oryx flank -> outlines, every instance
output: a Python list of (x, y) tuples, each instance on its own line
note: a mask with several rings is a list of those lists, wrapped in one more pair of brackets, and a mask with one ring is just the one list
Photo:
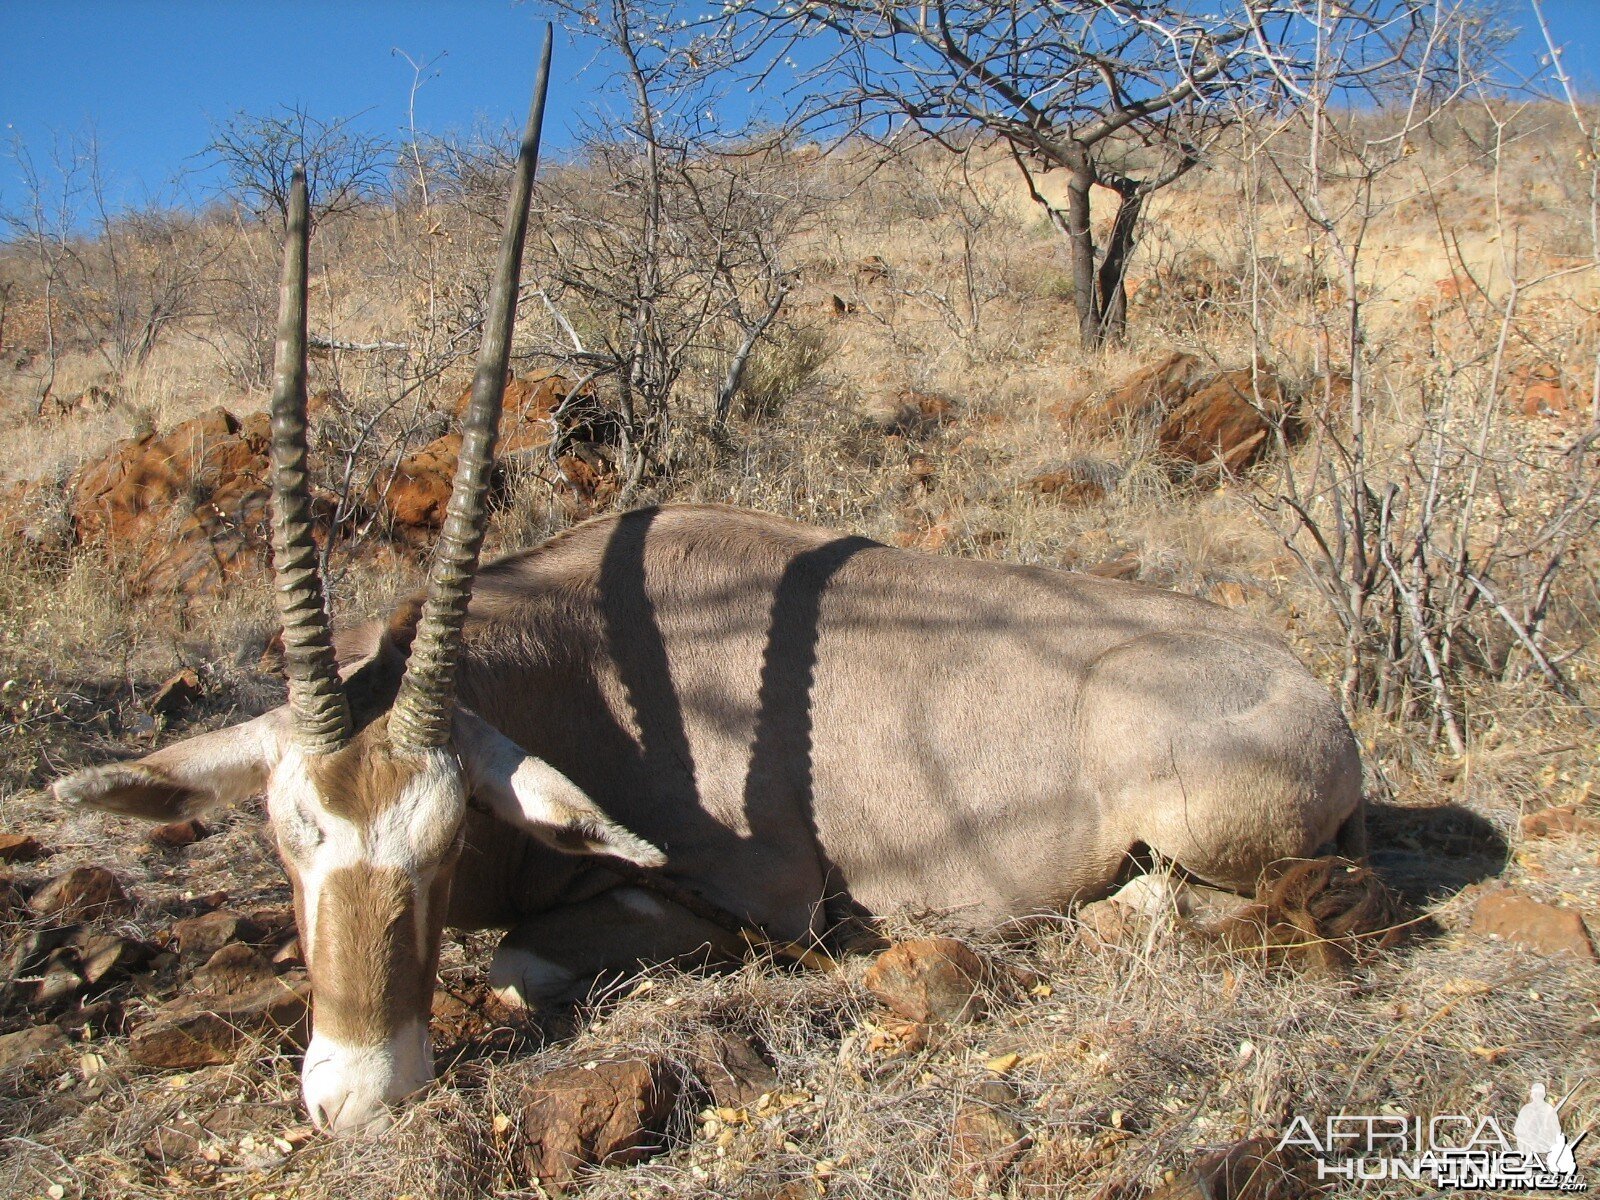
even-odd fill
[[(1140, 586), (1049, 570), (928, 556), (729, 507), (666, 507), (599, 519), (477, 572), (549, 48), (519, 161), (450, 510), (422, 601), (404, 603), (386, 626), (340, 636), (341, 676), (316, 566), (306, 476), (304, 335), (307, 219), (303, 179), (293, 189), (273, 404), (275, 573), (289, 673), (289, 703), (243, 724), (169, 746), (140, 760), (84, 770), (56, 784), (57, 796), (164, 822), (265, 791), (315, 989), (314, 1029), (302, 1072), (305, 1101), (318, 1126), (343, 1133), (385, 1128), (390, 1106), (432, 1078), (428, 1013), (443, 926), (508, 929), (490, 969), (495, 986), (526, 1001), (566, 992), (600, 971), (681, 957), (734, 940), (689, 893), (782, 941), (815, 937), (842, 911), (939, 910), (969, 926), (1019, 919), (1107, 893), (1135, 853), (1147, 849), (1212, 884), (1247, 892), (1271, 861), (1314, 853), (1341, 832), (1347, 853), (1361, 849), (1358, 751), (1335, 702), (1277, 639), (1209, 603)], [(646, 889), (616, 861), (659, 870), (672, 887)]]

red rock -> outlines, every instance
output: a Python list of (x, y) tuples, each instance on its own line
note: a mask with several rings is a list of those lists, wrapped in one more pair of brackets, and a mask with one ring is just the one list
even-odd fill
[(690, 1050), (690, 1061), (697, 1079), (710, 1095), (714, 1104), (721, 1107), (738, 1108), (752, 1104), (763, 1094), (777, 1088), (779, 1081), (776, 1073), (748, 1038), (727, 1031), (709, 1031), (694, 1041)]
[(1150, 1195), (1149, 1200), (1301, 1200), (1305, 1196), (1318, 1194), (1313, 1175), (1304, 1162), (1276, 1149), (1276, 1141), (1271, 1138), (1252, 1138), (1238, 1143), (1226, 1150), (1206, 1156), (1175, 1180)]
[(35, 1005), (47, 1006), (76, 997), (86, 984), (78, 969), (77, 956), (70, 948), (62, 948), (52, 953), (47, 961), (33, 990), (32, 1000)]
[(995, 1082), (985, 1086), (983, 1094), (962, 1104), (953, 1119), (949, 1169), (950, 1193), (953, 1197), (985, 1197), (1001, 1189), (1003, 1181), (1030, 1144), (1027, 1133), (1005, 1109), (1017, 1100), (1015, 1093), (1003, 1083)]
[(1165, 358), (1141, 368), (1097, 403), (1082, 407), (1076, 415), (1096, 426), (1104, 428), (1123, 422), (1163, 415), (1180, 403), (1192, 392), (1203, 374), (1203, 365), (1196, 355), (1176, 351)]
[(681, 1088), (679, 1077), (664, 1063), (652, 1057), (640, 1057), (558, 1069), (542, 1074), (525, 1088), (522, 1097), (522, 1141), (520, 1156), (524, 1171), (558, 1194), (568, 1187), (585, 1167), (638, 1161), (662, 1147), (665, 1130)]
[(51, 879), (30, 899), (29, 908), (36, 916), (78, 920), (89, 920), (114, 912), (126, 911), (131, 905), (118, 879), (108, 869), (97, 867), (77, 867)]
[(874, 996), (901, 1017), (917, 1023), (958, 1022), (980, 1019), (988, 1009), (981, 991), (988, 974), (985, 962), (965, 944), (953, 938), (926, 938), (901, 942), (880, 954), (866, 972), (862, 983)]
[(1215, 465), (1228, 472), (1239, 471), (1255, 460), (1270, 443), (1274, 419), (1280, 419), (1285, 411), (1281, 387), (1271, 371), (1243, 369), (1219, 374), (1197, 388), (1169, 410), (1157, 431), (1157, 440), (1165, 454), (1203, 467)]
[(36, 1059), (63, 1049), (67, 1043), (65, 1035), (54, 1023), (29, 1027), (12, 1033), (0, 1035), (0, 1079), (12, 1075), (24, 1069)]
[(32, 835), (20, 834), (0, 834), (0, 862), (13, 862), (32, 861), (45, 853), (42, 845)]
[(272, 979), (245, 995), (212, 999), (183, 998), (160, 1009), (154, 1019), (135, 1029), (128, 1046), (130, 1056), (144, 1065), (163, 1068), (189, 1069), (231, 1062), (259, 1040), (275, 1046), (303, 1046), (308, 1029), (311, 991), (309, 983)]
[(1120, 580), (1132, 580), (1137, 578), (1141, 568), (1141, 560), (1138, 554), (1131, 553), (1098, 563), (1087, 568), (1087, 574), (1101, 578)]
[(1105, 431), (1134, 421), (1154, 424), (1158, 444), (1169, 458), (1199, 467), (1217, 467), (1230, 473), (1251, 464), (1272, 443), (1274, 423), (1284, 422), (1286, 435), (1295, 436), (1300, 428), (1291, 418), (1278, 378), (1269, 368), (1248, 368), (1207, 375), (1196, 355), (1177, 352), (1136, 372), (1126, 382), (1097, 401), (1078, 406), (1070, 414), (1074, 422)]
[(115, 982), (142, 968), (156, 953), (155, 948), (137, 940), (109, 935), (86, 935), (80, 936), (78, 948), (79, 968), (83, 978), (90, 985)]
[(1580, 914), (1572, 910), (1539, 902), (1503, 887), (1484, 893), (1475, 906), (1470, 933), (1479, 938), (1496, 938), (1517, 943), (1543, 954), (1567, 953), (1581, 961), (1596, 962), (1596, 950)]
[(199, 700), (203, 694), (198, 673), (191, 669), (185, 669), (166, 679), (148, 705), (151, 714), (169, 718), (181, 714)]
[(262, 568), (268, 555), (267, 486), (269, 423), (264, 412), (241, 420), (219, 407), (163, 433), (121, 442), (106, 455), (82, 468), (69, 483), (69, 509), (78, 542), (98, 546), (127, 566), (135, 593), (181, 604), (203, 596), (242, 573)]
[(194, 972), (192, 983), (196, 991), (209, 995), (224, 996), (246, 995), (275, 979), (274, 967), (255, 950), (243, 944), (233, 943), (222, 947), (209, 957), (205, 964)]
[(299, 936), (296, 934), (289, 937), (274, 952), (271, 958), (272, 964), (276, 967), (295, 967), (304, 966), (303, 954)]
[(442, 527), (461, 443), (461, 434), (449, 433), (402, 459), (375, 500), (383, 506), (398, 533), (409, 531), (431, 532)]
[[(591, 384), (570, 397), (576, 383), (556, 372), (534, 372), (514, 379), (506, 386), (497, 453), (504, 460), (547, 447), (555, 433), (554, 414), (566, 406), (559, 421), (563, 438), (581, 442), (616, 443), (621, 429), (600, 402)], [(419, 544), (442, 526), (461, 445), (461, 434), (451, 431), (401, 459), (391, 477), (376, 481), (368, 502), (385, 511), (397, 536)], [(453, 408), (457, 418), (463, 417), (470, 401), (470, 387), (459, 396)]]
[(1081, 906), (1073, 915), (1083, 930), (1088, 945), (1108, 947), (1128, 945), (1142, 928), (1139, 914), (1128, 906), (1109, 899), (1104, 899)]
[(1527, 366), (1514, 367), (1507, 371), (1503, 392), (1511, 397), (1524, 416), (1541, 417), (1570, 422), (1582, 416), (1587, 409), (1586, 398), (1578, 388), (1569, 387), (1564, 373), (1557, 364), (1546, 361)]
[(173, 849), (185, 847), (209, 835), (209, 831), (205, 825), (197, 819), (191, 818), (154, 827), (147, 833), (147, 840), (153, 844), (165, 848)]
[(1521, 820), (1521, 831), (1525, 837), (1548, 837), (1564, 834), (1578, 834), (1589, 835), (1600, 834), (1600, 817), (1579, 811), (1578, 804), (1568, 804), (1524, 815)]
[(187, 956), (210, 957), (231, 943), (255, 943), (261, 940), (264, 932), (258, 924), (243, 914), (229, 910), (217, 910), (179, 921), (173, 926), (172, 936), (180, 952)]
[(1104, 484), (1096, 479), (1071, 469), (1041, 473), (1026, 484), (1030, 490), (1064, 504), (1091, 504), (1107, 498), (1108, 491)]

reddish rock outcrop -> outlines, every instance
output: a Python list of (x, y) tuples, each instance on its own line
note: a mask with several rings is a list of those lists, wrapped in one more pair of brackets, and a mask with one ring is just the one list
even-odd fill
[(988, 1009), (982, 991), (988, 972), (985, 962), (970, 948), (954, 938), (924, 938), (898, 943), (879, 955), (862, 979), (867, 990), (899, 1016), (917, 1023), (973, 1021), (981, 1018)]
[(977, 1096), (962, 1103), (952, 1122), (949, 1177), (951, 1196), (956, 1197), (987, 1196), (1001, 1189), (1005, 1178), (1030, 1145), (1028, 1134), (1006, 1110), (1018, 1100), (1015, 1094), (1003, 1081), (991, 1081), (982, 1088)]
[(1318, 1192), (1307, 1163), (1286, 1152), (1278, 1150), (1272, 1138), (1250, 1138), (1222, 1151), (1205, 1156), (1194, 1166), (1150, 1196), (1148, 1200), (1298, 1200)]
[(1520, 824), (1523, 835), (1527, 837), (1549, 837), (1567, 834), (1593, 835), (1600, 834), (1600, 814), (1588, 813), (1581, 810), (1577, 804), (1566, 804), (1523, 815)]
[(45, 853), (43, 846), (31, 835), (16, 833), (2, 833), (0, 837), (0, 862), (12, 862), (31, 861), (38, 858)]
[[(523, 457), (543, 455), (559, 425), (563, 442), (572, 444), (574, 452), (560, 458), (560, 473), (568, 485), (592, 501), (601, 488), (598, 457), (581, 453), (585, 446), (616, 443), (620, 432), (614, 417), (602, 406), (592, 386), (577, 389), (577, 382), (555, 372), (535, 372), (512, 380), (506, 387), (497, 453), (502, 467)], [(450, 431), (399, 461), (392, 477), (376, 482), (369, 502), (385, 511), (397, 536), (412, 543), (426, 542), (443, 523), (461, 444), (461, 434)], [(470, 388), (457, 399), (453, 411), (458, 420), (464, 416), (470, 401)]]
[(139, 1027), (130, 1038), (129, 1051), (134, 1060), (148, 1066), (179, 1069), (191, 1069), (234, 1061), (246, 1049), (261, 1041), (276, 1045), (304, 1046), (309, 1020), (310, 985), (303, 981), (268, 979), (242, 993), (221, 993), (210, 997), (182, 998), (164, 1006), (153, 1020)]
[(51, 917), (61, 920), (89, 920), (97, 917), (127, 910), (131, 905), (116, 875), (102, 867), (78, 867), (67, 871), (48, 881), (30, 899), (29, 908), (36, 916)]
[(1264, 366), (1217, 373), (1208, 372), (1197, 356), (1179, 352), (1144, 367), (1099, 399), (1077, 406), (1071, 419), (1092, 429), (1109, 429), (1135, 422), (1153, 425), (1157, 443), (1166, 456), (1197, 468), (1235, 472), (1253, 463), (1270, 443), (1275, 423), (1283, 423), (1286, 434), (1293, 436), (1298, 430), (1276, 374)]
[(266, 562), (269, 541), (267, 484), (269, 423), (266, 413), (253, 414), (242, 421), (219, 406), (162, 434), (151, 434), (119, 443), (106, 456), (81, 468), (68, 483), (69, 508), (77, 542), (100, 546), (128, 567), (134, 593), (186, 602), (210, 593), (227, 581)]
[(1565, 953), (1584, 962), (1596, 961), (1596, 949), (1579, 912), (1536, 901), (1506, 887), (1485, 892), (1475, 907), (1470, 930), (1471, 936), (1511, 941), (1546, 955)]
[(558, 1069), (540, 1075), (523, 1093), (521, 1161), (526, 1172), (556, 1194), (562, 1194), (585, 1167), (638, 1161), (661, 1147), (666, 1127), (682, 1085), (678, 1075), (658, 1059), (640, 1057)]
[(1229, 472), (1239, 471), (1257, 458), (1270, 439), (1274, 422), (1283, 419), (1285, 410), (1281, 387), (1272, 371), (1243, 369), (1215, 375), (1192, 391), (1168, 410), (1157, 431), (1158, 443), (1167, 454), (1200, 467), (1216, 465)]

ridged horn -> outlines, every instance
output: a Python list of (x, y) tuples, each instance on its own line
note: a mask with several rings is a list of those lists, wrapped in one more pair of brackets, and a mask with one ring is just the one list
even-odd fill
[(487, 523), (487, 492), (502, 409), (532, 184), (537, 164), (552, 50), (552, 33), (548, 23), (534, 94), (517, 161), (481, 347), (445, 522), (431, 562), (428, 588), (406, 669), (389, 721), (390, 743), (401, 750), (420, 751), (447, 744), (455, 698), (455, 674), (462, 634)]
[(312, 529), (307, 462), (306, 384), (307, 270), (309, 223), (307, 190), (304, 169), (296, 168), (291, 185), (275, 353), (275, 382), (271, 400), (272, 528), (276, 601), (282, 624), (294, 741), (309, 753), (328, 753), (345, 744), (350, 736), (349, 710), (337, 668)]

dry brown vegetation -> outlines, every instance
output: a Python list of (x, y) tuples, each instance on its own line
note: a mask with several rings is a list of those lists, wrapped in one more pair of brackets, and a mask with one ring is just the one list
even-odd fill
[[(979, 940), (1006, 974), (985, 1020), (912, 1037), (861, 991), (862, 957), (820, 973), (760, 959), (721, 976), (655, 972), (534, 1022), (482, 1019), (441, 1058), (442, 1078), (382, 1144), (304, 1138), (293, 1055), (267, 1045), (231, 1064), (172, 1074), (134, 1065), (124, 1038), (190, 967), (176, 961), (65, 1008), (32, 1006), (18, 948), (41, 926), (19, 894), (74, 864), (111, 866), (135, 900), (107, 929), (148, 941), (202, 907), (280, 907), (288, 897), (253, 807), (215, 816), (212, 835), (181, 851), (155, 848), (120, 820), (58, 809), (42, 790), (56, 774), (262, 710), (282, 694), (260, 657), (273, 629), (267, 592), (248, 573), (182, 607), (130, 596), (127, 565), (63, 532), (55, 484), (117, 439), (172, 425), (221, 403), (240, 417), (264, 408), (263, 343), (275, 234), (221, 213), (185, 219), (176, 244), (206, 265), (207, 314), (173, 321), (143, 356), (109, 355), (91, 328), (47, 310), (36, 259), (19, 243), (0, 250), (6, 295), (0, 385), (0, 485), (44, 480), (25, 500), (58, 537), (8, 530), (0, 552), (0, 830), (33, 834), (53, 854), (6, 868), (19, 892), (0, 902), (11, 972), (0, 984), (0, 1031), (58, 1020), (70, 1039), (0, 1078), (0, 1190), (9, 1195), (447, 1196), (540, 1194), (518, 1157), (523, 1088), (542, 1072), (628, 1049), (688, 1065), (705, 1030), (746, 1034), (776, 1069), (766, 1100), (700, 1116), (712, 1100), (691, 1086), (679, 1100), (663, 1155), (588, 1175), (583, 1196), (942, 1197), (965, 1185), (995, 1196), (1142, 1196), (1202, 1154), (1325, 1112), (1491, 1113), (1508, 1122), (1532, 1080), (1564, 1097), (1569, 1131), (1599, 1120), (1600, 969), (1507, 940), (1468, 936), (1479, 885), (1495, 880), (1600, 924), (1600, 835), (1576, 818), (1549, 837), (1524, 833), (1523, 817), (1561, 805), (1600, 818), (1593, 706), (1600, 699), (1594, 442), (1600, 281), (1589, 226), (1593, 150), (1562, 107), (1465, 111), (1435, 125), (1371, 181), (1328, 185), (1335, 206), (1360, 200), (1366, 472), (1376, 503), (1396, 485), (1395, 548), (1430, 514), (1516, 613), (1544, 588), (1538, 660), (1487, 600), (1456, 599), (1460, 626), (1433, 632), (1452, 659), (1443, 706), (1418, 641), (1390, 647), (1406, 589), (1379, 596), (1354, 654), (1324, 559), (1282, 498), (1295, 497), (1330, 531), (1351, 364), (1343, 342), (1351, 281), (1253, 140), (1151, 199), (1134, 271), (1129, 342), (1100, 354), (1078, 350), (1063, 244), (995, 151), (959, 161), (927, 147), (875, 169), (854, 153), (759, 163), (804, 197), (807, 218), (784, 230), (784, 256), (800, 280), (754, 359), (728, 432), (711, 430), (727, 353), (697, 352), (679, 382), (658, 472), (642, 476), (634, 498), (738, 503), (940, 553), (1106, 571), (1248, 609), (1350, 698), (1373, 801), (1372, 863), (1409, 906), (1403, 938), (1346, 970), (1313, 972), (1146, 924), (1108, 942), (1067, 916), (1021, 943)], [(317, 430), (331, 489), (345, 460), (367, 473), (438, 434), (461, 386), (494, 205), (466, 180), (457, 190), (329, 219), (317, 236), (312, 325), (332, 342), (410, 348), (331, 351), (313, 363), (314, 382), (335, 397)], [(1088, 417), (1135, 370), (1180, 350), (1210, 369), (1270, 372), (1302, 431), (1236, 474), (1172, 460), (1149, 420)], [(376, 615), (413, 580), (414, 560), (372, 527), (334, 547), (333, 603), (344, 621)], [(536, 542), (594, 507), (533, 470), (512, 479), (490, 538), (504, 552)], [(960, 1183), (952, 1122), (976, 1096), (1026, 1134), (1026, 1149), (994, 1177)], [(561, 365), (567, 334), (532, 294), (523, 303), (519, 369)], [(447, 943), (441, 988), (480, 996), (485, 943)], [(205, 698), (169, 722), (146, 709), (162, 679), (194, 668)], [(549, 196), (602, 192), (591, 165), (555, 173)], [(157, 1130), (209, 1123), (196, 1149), (164, 1151)], [(1423, 1186), (1332, 1184), (1326, 1195), (1423, 1195)], [(530, 279), (554, 269), (556, 250), (535, 241)]]

